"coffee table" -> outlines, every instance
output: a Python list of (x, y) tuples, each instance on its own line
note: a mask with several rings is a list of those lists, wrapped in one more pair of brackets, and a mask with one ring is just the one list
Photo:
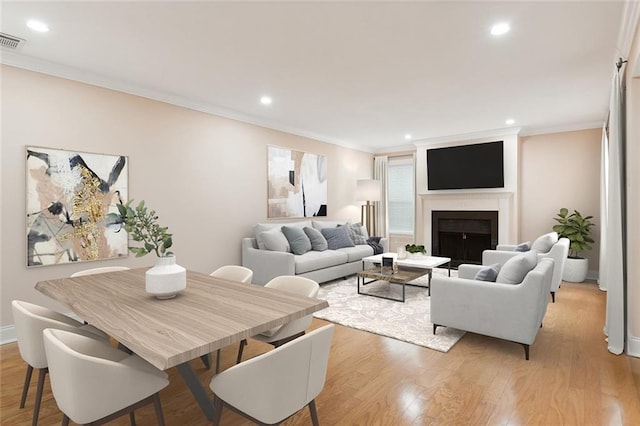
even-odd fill
[[(426, 274), (428, 275), (428, 294), (430, 297), (430, 286), (433, 268), (445, 265), (448, 265), (448, 274), (451, 275), (451, 259), (446, 257), (440, 257), (421, 255), (413, 255), (404, 259), (397, 259), (397, 254), (393, 253), (384, 253), (379, 255), (369, 256), (362, 259), (363, 270), (357, 273), (357, 288), (358, 294), (366, 295), (404, 302), (405, 300), (405, 286), (411, 281)], [(390, 283), (402, 284), (402, 299), (397, 299), (377, 294), (362, 292), (360, 288), (375, 281), (386, 281)], [(391, 268), (372, 267), (367, 269), (366, 264), (368, 263), (381, 265), (383, 256), (384, 258), (392, 257), (398, 266), (397, 272), (393, 272)], [(371, 280), (366, 281), (367, 278)]]

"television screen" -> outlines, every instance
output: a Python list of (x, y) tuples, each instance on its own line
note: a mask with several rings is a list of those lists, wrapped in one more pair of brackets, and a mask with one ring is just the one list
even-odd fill
[(493, 142), (431, 149), (427, 149), (427, 168), (428, 190), (486, 188), (504, 188), (503, 141)]

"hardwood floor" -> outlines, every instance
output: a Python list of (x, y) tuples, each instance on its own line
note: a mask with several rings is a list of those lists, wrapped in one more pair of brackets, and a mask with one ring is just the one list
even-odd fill
[[(468, 333), (447, 354), (345, 327), (336, 326), (326, 385), (316, 401), (321, 425), (332, 425), (635, 425), (640, 424), (640, 404), (638, 392), (639, 360), (607, 353), (603, 334), (605, 295), (593, 284), (563, 284), (554, 303), (549, 305), (543, 326), (531, 348), (531, 361), (525, 361), (522, 347), (518, 344)], [(35, 388), (33, 382), (25, 409), (18, 409), (25, 368), (14, 343), (1, 346), (1, 386), (0, 425), (28, 425), (31, 421)], [(177, 372), (171, 368), (171, 385), (160, 394), (167, 425), (209, 425)], [(59, 424), (61, 419), (47, 379), (39, 423), (43, 426)], [(152, 407), (136, 411), (138, 425), (155, 425), (155, 418)], [(251, 340), (245, 350), (245, 359), (271, 349), (269, 345)], [(227, 368), (233, 364), (237, 349), (235, 345), (222, 350), (222, 367)], [(229, 410), (224, 410), (222, 420), (224, 425), (250, 424)], [(306, 408), (288, 420), (287, 425), (311, 425)], [(213, 374), (195, 360), (193, 364), (205, 384)], [(116, 425), (128, 425), (128, 417), (112, 422)], [(323, 325), (324, 321), (314, 320), (313, 328)]]

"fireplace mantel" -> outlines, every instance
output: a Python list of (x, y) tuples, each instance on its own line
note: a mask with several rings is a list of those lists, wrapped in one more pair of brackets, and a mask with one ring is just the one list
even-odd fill
[(423, 219), (422, 242), (427, 250), (431, 253), (431, 238), (432, 226), (431, 221), (432, 211), (450, 210), (455, 211), (472, 211), (477, 210), (498, 211), (498, 244), (505, 244), (514, 240), (517, 233), (517, 208), (515, 202), (515, 193), (506, 191), (480, 191), (466, 192), (427, 193), (419, 194), (421, 213)]

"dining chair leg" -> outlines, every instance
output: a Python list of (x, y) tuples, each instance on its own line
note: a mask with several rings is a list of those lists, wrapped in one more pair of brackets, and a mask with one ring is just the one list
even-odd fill
[(244, 347), (245, 346), (247, 345), (247, 341), (246, 339), (242, 339), (240, 343), (238, 352), (236, 364), (239, 364), (242, 360), (243, 351)]
[(319, 422), (317, 414), (317, 412), (315, 404), (315, 400), (311, 400), (308, 405), (309, 407), (313, 426), (319, 426)]
[(160, 426), (164, 426), (165, 424), (162, 410), (160, 398), (159, 393), (157, 393), (153, 395), (153, 402), (156, 414), (157, 420), (157, 425)]
[(61, 424), (61, 426), (68, 426), (69, 424), (70, 419), (69, 418), (66, 414), (63, 414), (63, 418)]
[(27, 367), (24, 385), (19, 408), (24, 408), (28, 391), (30, 385), (31, 377), (32, 379), (33, 367), (27, 363)]
[(36, 397), (34, 408), (32, 423), (33, 426), (37, 426), (37, 425), (42, 397), (45, 378), (49, 368), (43, 368), (39, 369), (39, 373), (37, 386)]
[(223, 405), (223, 401), (216, 395), (214, 395), (214, 401), (213, 399), (214, 406), (213, 425), (215, 426), (219, 426), (220, 424), (222, 413)]
[(136, 426), (135, 413), (133, 410), (129, 413), (130, 422), (130, 426)]

